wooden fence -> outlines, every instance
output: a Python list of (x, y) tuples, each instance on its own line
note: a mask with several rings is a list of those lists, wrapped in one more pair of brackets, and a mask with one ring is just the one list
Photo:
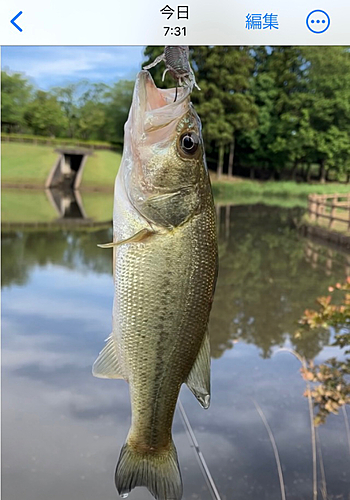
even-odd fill
[(335, 269), (344, 269), (344, 273), (346, 277), (350, 276), (350, 254), (344, 253), (329, 247), (328, 248), (313, 242), (307, 239), (304, 249), (306, 261), (314, 268), (321, 267), (327, 276), (330, 276)]
[(347, 194), (337, 194), (317, 195), (315, 194), (309, 195), (308, 202), (308, 212), (310, 221), (329, 229), (336, 229), (340, 231), (350, 231), (350, 192)]

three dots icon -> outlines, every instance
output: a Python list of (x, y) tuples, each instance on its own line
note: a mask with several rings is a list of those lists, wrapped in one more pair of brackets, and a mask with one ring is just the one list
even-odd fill
[(308, 14), (306, 21), (306, 25), (311, 32), (319, 34), (325, 32), (329, 28), (330, 24), (330, 17), (325, 11), (321, 10), (314, 10)]

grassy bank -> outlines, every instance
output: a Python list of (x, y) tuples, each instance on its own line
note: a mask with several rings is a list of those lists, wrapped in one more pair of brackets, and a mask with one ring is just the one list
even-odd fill
[(251, 196), (282, 198), (290, 198), (294, 197), (306, 200), (309, 194), (319, 194), (346, 193), (350, 192), (350, 185), (338, 183), (318, 184), (305, 184), (288, 181), (266, 181), (262, 182), (256, 181), (238, 179), (232, 180), (218, 180), (213, 176), (212, 182), (213, 192), (215, 197), (226, 201), (235, 200), (236, 197)]
[(101, 222), (106, 221), (112, 221), (113, 215), (113, 204), (114, 200), (112, 191), (110, 194), (106, 193), (96, 192), (83, 192), (81, 194), (83, 206), (87, 216), (91, 218), (95, 221)]
[[(285, 203), (293, 198), (297, 204), (306, 203), (308, 194), (345, 193), (350, 192), (350, 185), (337, 183), (319, 184), (307, 184), (288, 181), (267, 181), (263, 182), (234, 178), (223, 177), (219, 181), (213, 172), (212, 177), (212, 183), (214, 195), (217, 201), (224, 203), (235, 203), (238, 199), (242, 200), (246, 197), (253, 197), (258, 201), (266, 202), (269, 198), (275, 200), (279, 198)], [(48, 175), (58, 156), (53, 147), (40, 145), (2, 142), (1, 158), (2, 162), (2, 183), (21, 186), (28, 184), (43, 186)], [(94, 190), (112, 193), (115, 179), (121, 160), (121, 153), (108, 150), (95, 150), (93, 154), (87, 158), (80, 189), (89, 191)]]
[[(52, 222), (60, 217), (50, 202), (49, 198), (44, 189), (2, 189), (1, 206), (3, 223), (16, 223), (20, 224), (25, 223), (37, 223)], [(88, 191), (81, 194), (82, 204), (87, 217), (97, 222), (111, 221), (113, 212), (113, 193), (91, 192)]]
[[(214, 198), (214, 203), (221, 206), (228, 205), (250, 205), (261, 204), (278, 207), (289, 208), (299, 207), (303, 208), (307, 208), (307, 198), (297, 197), (269, 196), (261, 194), (244, 194), (238, 193), (230, 197), (225, 197), (219, 193), (215, 193)], [(212, 191), (216, 191), (214, 187)]]
[(53, 221), (58, 217), (57, 213), (50, 203), (46, 195), (44, 190), (14, 189), (3, 189), (1, 197), (1, 218), (3, 223), (26, 223), (49, 222)]
[(1, 161), (2, 183), (22, 185), (27, 184), (35, 184), (39, 186), (44, 186), (46, 179), (58, 156), (54, 149), (45, 146), (29, 144), (13, 143), (9, 143), (1, 142)]
[(105, 150), (95, 151), (94, 154), (88, 157), (86, 163), (81, 184), (81, 189), (101, 189), (113, 192), (115, 178), (119, 168), (121, 160), (121, 153)]
[[(41, 145), (17, 143), (13, 143), (1, 142), (2, 183), (6, 185), (16, 185), (20, 187), (27, 184), (39, 187), (44, 186), (50, 171), (58, 158), (58, 154), (53, 147)], [(81, 188), (113, 191), (114, 180), (120, 164), (121, 158), (121, 154), (110, 150), (96, 150), (92, 155), (88, 157), (84, 170)]]

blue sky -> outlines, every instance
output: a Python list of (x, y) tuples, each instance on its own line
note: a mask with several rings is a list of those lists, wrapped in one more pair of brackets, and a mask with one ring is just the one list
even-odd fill
[(136, 46), (94, 46), (90, 47), (82, 46), (67, 46), (41, 47), (37, 46), (13, 47), (1, 47), (1, 65), (3, 69), (24, 73), (37, 87), (46, 90), (53, 86), (61, 86), (82, 79), (87, 79), (93, 82), (103, 82), (109, 84), (121, 79), (134, 79), (135, 75), (141, 68), (144, 47)]

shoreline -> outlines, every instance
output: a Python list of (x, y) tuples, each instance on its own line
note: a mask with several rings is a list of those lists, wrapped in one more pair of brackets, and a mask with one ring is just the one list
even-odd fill
[[(309, 194), (317, 194), (346, 193), (350, 192), (350, 184), (345, 184), (332, 182), (324, 184), (319, 183), (307, 184), (296, 183), (292, 181), (264, 181), (254, 180), (238, 177), (229, 178), (224, 176), (218, 180), (215, 173), (210, 173), (211, 182), (214, 196), (233, 201), (236, 196), (284, 197), (304, 199), (306, 200)], [(1, 185), (1, 189), (34, 190), (46, 190), (45, 184), (27, 181), (22, 183), (2, 180)], [(82, 193), (86, 192), (107, 193), (113, 194), (114, 190), (114, 181), (112, 184), (90, 185), (81, 185), (77, 191)]]

